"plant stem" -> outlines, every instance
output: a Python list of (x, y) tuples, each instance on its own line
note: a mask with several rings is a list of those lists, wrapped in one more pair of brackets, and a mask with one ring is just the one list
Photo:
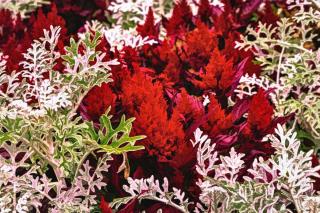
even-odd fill
[(148, 195), (145, 197), (142, 196), (139, 198), (146, 199), (157, 201), (173, 207), (174, 208), (184, 213), (188, 213), (189, 211), (185, 209), (185, 208), (178, 205), (174, 203), (170, 200), (166, 199), (163, 199), (156, 197)]
[(60, 169), (60, 165), (53, 159), (43, 154), (38, 148), (34, 146), (32, 142), (30, 142), (24, 138), (22, 137), (21, 136), (20, 140), (28, 144), (29, 144), (30, 148), (34, 150), (43, 160), (47, 161), (47, 163), (51, 166), (54, 171), (55, 174), (58, 179), (61, 179), (61, 175), (63, 174), (62, 170)]
[[(17, 203), (16, 198), (16, 183), (15, 185), (16, 181), (13, 181), (13, 209), (14, 207), (13, 213), (16, 213), (16, 207)], [(16, 173), (16, 167), (14, 173), (15, 175)]]
[[(53, 201), (53, 198), (49, 195), (40, 190), (36, 188), (32, 188), (31, 190), (30, 188), (30, 191), (35, 190), (39, 193), (45, 197), (50, 201)], [(30, 187), (30, 185), (22, 184), (21, 185), (21, 186)], [(39, 185), (37, 185), (37, 187), (41, 187), (45, 185), (43, 184)], [(47, 185), (57, 185), (54, 183), (50, 183)]]
[(88, 89), (86, 92), (85, 92), (79, 97), (77, 102), (69, 113), (68, 112), (69, 116), (67, 116), (71, 119), (76, 112), (80, 105), (83, 99), (87, 94), (89, 91)]
[(214, 212), (217, 213), (218, 213), (218, 207), (217, 206), (218, 204), (216, 200), (217, 198), (215, 190), (213, 195), (214, 203)]
[(302, 213), (302, 210), (301, 210), (299, 202), (296, 200), (293, 192), (291, 188), (290, 187), (290, 191), (289, 189), (291, 197), (295, 206), (297, 213)]
[(76, 169), (76, 170), (74, 177), (74, 181), (78, 175), (80, 169), (83, 164), (84, 161), (86, 160), (87, 156), (95, 150), (98, 148), (95, 148), (97, 147), (93, 148), (86, 152), (82, 157)]
[(258, 42), (260, 43), (273, 43), (282, 45), (289, 48), (295, 48), (301, 50), (310, 54), (312, 54), (312, 51), (305, 48), (296, 44), (290, 43), (282, 40), (268, 39), (263, 39)]
[(278, 86), (280, 83), (280, 72), (282, 60), (285, 49), (285, 47), (283, 47), (281, 51), (281, 53), (279, 59), (277, 70), (276, 82)]

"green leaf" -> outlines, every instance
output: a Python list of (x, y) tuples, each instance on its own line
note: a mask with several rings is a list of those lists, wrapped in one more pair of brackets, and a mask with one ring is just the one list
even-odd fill
[(0, 134), (0, 145), (5, 142), (8, 141), (12, 141), (13, 140), (12, 135), (10, 132), (4, 132), (6, 133), (2, 132)]
[(104, 115), (100, 116), (100, 130), (96, 131), (92, 122), (87, 122), (88, 128), (88, 133), (93, 140), (97, 141), (97, 146), (102, 150), (110, 154), (120, 154), (128, 152), (140, 150), (145, 148), (142, 146), (135, 146), (136, 142), (145, 138), (146, 137), (141, 135), (137, 136), (129, 136), (132, 128), (132, 123), (135, 119), (134, 118), (126, 119), (124, 115), (121, 118), (120, 122), (116, 128), (113, 128), (111, 121), (112, 116), (107, 114), (110, 112), (110, 106)]

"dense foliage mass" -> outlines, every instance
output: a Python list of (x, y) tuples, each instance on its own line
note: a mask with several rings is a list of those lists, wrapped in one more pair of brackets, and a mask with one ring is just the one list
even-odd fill
[(316, 0), (290, 0), (284, 1), (254, 0), (209, 0), (181, 1), (124, 0), (108, 1), (100, 0), (60, 1), (0, 0), (0, 212), (251, 212), (320, 212), (320, 169), (318, 155), (320, 144), (320, 84), (319, 65), (320, 59), (319, 40), (320, 2)]

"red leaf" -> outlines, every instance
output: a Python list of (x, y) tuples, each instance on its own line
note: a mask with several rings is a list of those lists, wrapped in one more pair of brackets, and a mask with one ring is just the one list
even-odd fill
[(261, 4), (262, 2), (262, 0), (249, 0), (251, 1), (247, 1), (244, 5), (243, 3), (243, 6), (241, 10), (241, 14), (240, 19), (245, 19), (249, 18), (252, 14), (252, 13), (256, 11)]
[(217, 41), (215, 32), (214, 31), (209, 29), (205, 24), (199, 21), (198, 23), (197, 21), (197, 28), (196, 28), (192, 31), (188, 33), (187, 33), (183, 47), (181, 59), (190, 64), (191, 67), (196, 71), (208, 64), (210, 58), (213, 50), (217, 45)]
[(142, 25), (138, 25), (137, 27), (137, 31), (142, 37), (146, 37), (146, 36), (158, 38), (159, 34), (159, 26), (155, 26), (155, 22), (152, 8), (150, 7), (144, 24)]
[(182, 89), (181, 93), (177, 94), (175, 102), (176, 102), (176, 106), (174, 107), (172, 117), (178, 120), (181, 120), (184, 125), (187, 125), (196, 118), (203, 116), (204, 112), (204, 108), (202, 102), (198, 99), (195, 97), (188, 94), (185, 89)]
[(208, 106), (208, 115), (207, 113), (208, 118), (207, 122), (203, 125), (206, 131), (207, 132), (208, 132), (210, 137), (212, 138), (218, 135), (223, 133), (232, 126), (232, 114), (227, 115), (213, 95), (210, 98), (210, 102)]
[(51, 9), (51, 11), (46, 15), (44, 14), (42, 9), (38, 11), (36, 19), (33, 25), (31, 34), (33, 39), (37, 39), (43, 36), (43, 31), (44, 29), (49, 30), (51, 25), (54, 26), (59, 26), (62, 28), (61, 31), (61, 37), (63, 37), (66, 35), (67, 31), (66, 27), (65, 29), (65, 24), (66, 24), (63, 18), (60, 16), (58, 14), (57, 8), (55, 4), (52, 4)]
[(231, 60), (226, 60), (225, 56), (220, 53), (217, 49), (214, 49), (214, 50), (211, 56), (209, 64), (206, 67), (206, 71), (197, 75), (199, 76), (201, 80), (195, 79), (191, 79), (192, 83), (193, 83), (198, 87), (203, 90), (225, 91), (230, 88), (232, 84), (234, 79), (234, 75), (233, 64)]
[(100, 204), (99, 206), (102, 212), (103, 213), (112, 213), (112, 209), (110, 207), (108, 201), (107, 203), (102, 195), (101, 198)]
[(243, 59), (236, 67), (232, 83), (231, 88), (227, 95), (228, 96), (232, 95), (232, 93), (237, 87), (239, 83), (241, 76), (243, 76), (244, 72), (244, 69), (249, 59), (248, 57), (244, 59)]
[(115, 108), (116, 96), (111, 89), (109, 85), (110, 84), (103, 83), (101, 87), (95, 86), (97, 87), (92, 88), (85, 98), (83, 99), (82, 104), (80, 110), (81, 115), (85, 118), (92, 121), (98, 122), (101, 115), (105, 113), (108, 107), (111, 106), (111, 114), (114, 114)]
[(248, 123), (250, 130), (254, 133), (260, 133), (266, 131), (267, 129), (270, 125), (272, 121), (273, 112), (273, 108), (268, 99), (266, 93), (262, 90), (264, 89), (259, 89), (257, 93), (253, 97), (249, 106), (248, 119)]
[[(313, 185), (314, 186), (314, 190), (319, 191), (320, 189), (320, 178), (318, 177), (313, 177), (312, 179), (315, 181)], [(319, 159), (316, 155), (312, 155), (312, 166), (313, 168), (319, 165), (320, 163), (319, 164)], [(320, 174), (319, 170), (317, 173)]]
[(237, 121), (238, 119), (242, 118), (243, 114), (247, 112), (249, 108), (250, 101), (247, 99), (241, 99), (243, 100), (238, 100), (235, 105), (234, 105), (232, 110), (233, 122)]
[(238, 133), (236, 132), (231, 135), (218, 135), (215, 139), (217, 146), (218, 144), (217, 149), (221, 149), (230, 148), (233, 144), (237, 142), (238, 137)]
[(181, 123), (176, 119), (169, 119), (167, 111), (168, 107), (166, 101), (163, 96), (163, 86), (158, 82), (152, 83), (151, 79), (142, 72), (140, 71), (123, 82), (122, 89), (123, 90), (122, 99), (123, 108), (127, 111), (130, 116), (134, 116), (136, 119), (133, 128), (135, 134), (142, 134), (148, 137), (140, 142), (144, 145), (151, 156), (157, 156), (158, 160), (162, 160), (171, 159), (175, 154), (179, 146), (179, 142), (183, 142), (184, 135)]
[(168, 22), (166, 28), (168, 36), (169, 35), (178, 34), (179, 32), (183, 32), (187, 30), (190, 25), (191, 23), (192, 25), (192, 19), (193, 15), (192, 14), (191, 9), (186, 0), (181, 0), (178, 4), (174, 6), (173, 12), (171, 17)]

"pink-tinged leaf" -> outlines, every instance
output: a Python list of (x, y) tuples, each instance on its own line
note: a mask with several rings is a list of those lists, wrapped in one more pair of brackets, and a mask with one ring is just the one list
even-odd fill
[(247, 2), (246, 3), (242, 8), (241, 13), (240, 19), (245, 19), (249, 18), (252, 14), (252, 13), (256, 11), (261, 4), (262, 2), (262, 0), (252, 0)]
[(231, 147), (237, 140), (238, 138), (238, 134), (237, 132), (232, 135), (218, 135), (215, 139), (216, 142), (218, 146), (217, 145), (217, 149), (222, 149)]
[(247, 99), (244, 99), (237, 101), (235, 105), (233, 107), (232, 114), (233, 122), (237, 121), (239, 119), (243, 116), (243, 114), (247, 112), (249, 108), (250, 101)]
[(245, 158), (246, 162), (251, 162), (256, 158), (259, 156), (266, 156), (266, 153), (262, 151), (258, 150), (251, 150), (251, 152), (250, 150)]
[(165, 89), (164, 87), (165, 96), (166, 94), (168, 98), (173, 102), (174, 102), (177, 96), (178, 91), (177, 90), (170, 87), (166, 87)]
[(188, 114), (192, 114), (193, 116), (191, 117), (197, 117), (200, 115), (204, 114), (204, 108), (202, 102), (197, 97), (190, 95), (185, 91), (187, 90), (182, 90), (182, 91), (174, 96), (174, 100), (172, 101), (176, 104), (175, 109), (177, 109), (180, 114), (181, 117), (185, 117), (187, 113)]
[(247, 57), (241, 61), (236, 67), (235, 69), (235, 73), (231, 87), (231, 89), (228, 93), (227, 96), (230, 96), (237, 87), (239, 83), (240, 79), (243, 75), (245, 71), (244, 69), (246, 65), (249, 60), (249, 57)]
[(164, 213), (180, 213), (181, 211), (168, 205), (160, 203), (157, 203), (155, 204), (150, 207), (146, 209), (146, 212), (156, 212), (161, 209), (161, 212)]
[(129, 213), (136, 212), (135, 209), (135, 208), (138, 203), (138, 199), (136, 198), (132, 199), (129, 203), (126, 204), (124, 208), (118, 211), (118, 213)]
[(267, 134), (271, 134), (274, 133), (274, 130), (277, 126), (277, 124), (283, 125), (284, 124), (290, 120), (294, 118), (295, 114), (296, 113), (292, 113), (288, 115), (283, 117), (278, 117), (272, 120), (272, 121), (269, 127), (266, 132)]
[(194, 131), (202, 125), (208, 121), (209, 115), (210, 114), (206, 114), (200, 117), (194, 122), (193, 123), (186, 131), (186, 138), (191, 138), (193, 134)]

